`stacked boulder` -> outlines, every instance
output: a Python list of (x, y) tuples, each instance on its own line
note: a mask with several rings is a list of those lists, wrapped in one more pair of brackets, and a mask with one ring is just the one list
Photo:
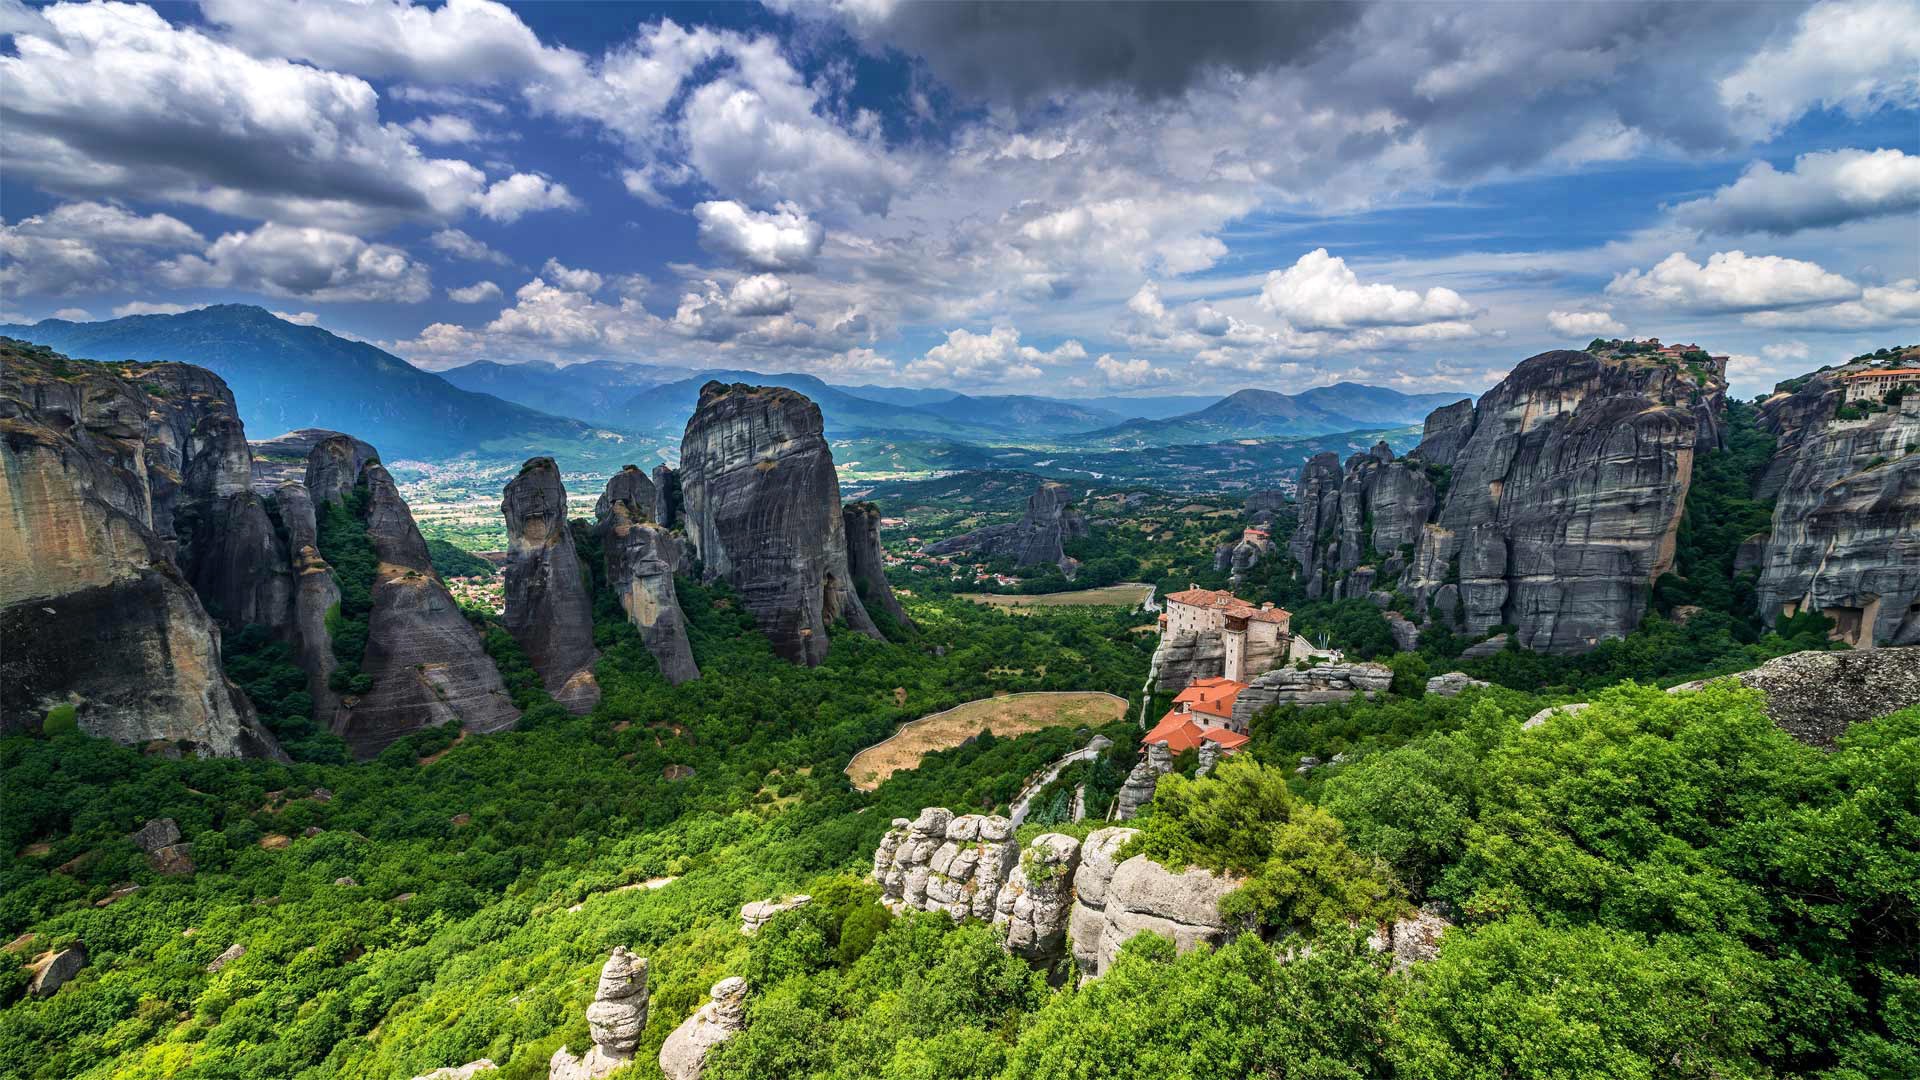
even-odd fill
[(647, 1022), (649, 995), (647, 959), (631, 956), (623, 946), (616, 946), (601, 971), (594, 1000), (586, 1009), (593, 1045), (584, 1056), (576, 1058), (565, 1045), (558, 1049), (549, 1061), (549, 1080), (597, 1080), (631, 1063)]
[(745, 1000), (747, 985), (740, 977), (730, 977), (715, 984), (710, 991), (710, 1000), (673, 1031), (664, 1042), (659, 1057), (660, 1071), (670, 1080), (697, 1080), (712, 1050), (746, 1027)]
[(151, 819), (128, 838), (145, 853), (154, 870), (164, 876), (176, 876), (192, 874), (196, 868), (191, 858), (192, 844), (182, 842), (182, 833), (173, 818)]
[(971, 917), (987, 920), (994, 918), (1000, 890), (1013, 868), (1018, 855), (1010, 819), (996, 815), (954, 815), (946, 808), (929, 807), (913, 820), (896, 819), (875, 854), (874, 875), (883, 889), (883, 902), (897, 912), (905, 908), (946, 911), (956, 919)]

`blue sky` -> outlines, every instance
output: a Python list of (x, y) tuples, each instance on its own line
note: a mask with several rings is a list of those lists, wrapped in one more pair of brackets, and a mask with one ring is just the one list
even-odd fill
[(1755, 5), (1585, 4), (901, 4), (885, 0), (783, 0), (765, 5), (219, 0), (194, 5), (0, 3), (0, 309), (8, 319), (97, 318), (243, 300), (376, 343), (428, 369), (468, 362), (601, 359), (815, 373), (834, 380), (1062, 394), (1293, 390), (1346, 378), (1411, 389), (1484, 389), (1525, 355), (1616, 334), (1686, 338), (1731, 355), (1739, 393), (1870, 348), (1920, 340), (1920, 9), (1897, 0)]

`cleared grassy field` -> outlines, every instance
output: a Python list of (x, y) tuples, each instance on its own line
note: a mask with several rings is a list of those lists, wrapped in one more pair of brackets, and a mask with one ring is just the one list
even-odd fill
[(1037, 595), (959, 594), (965, 600), (1011, 610), (1026, 608), (1072, 606), (1109, 606), (1138, 607), (1151, 592), (1152, 586), (1139, 583), (1124, 583), (1105, 587)]
[(927, 752), (952, 748), (985, 729), (999, 736), (1014, 736), (1053, 726), (1103, 725), (1123, 717), (1128, 709), (1124, 699), (1102, 692), (1032, 692), (980, 699), (907, 723), (890, 738), (858, 753), (845, 770), (856, 788), (871, 791), (896, 771), (915, 768)]

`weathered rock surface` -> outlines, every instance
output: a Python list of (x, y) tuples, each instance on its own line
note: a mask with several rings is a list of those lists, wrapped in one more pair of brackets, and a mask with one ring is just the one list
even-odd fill
[[(508, 729), (520, 718), (476, 630), (468, 622), (432, 568), (426, 545), (390, 475), (376, 460), (363, 464), (357, 483), (367, 488), (367, 533), (380, 564), (373, 583), (367, 645), (360, 670), (373, 681), (367, 694), (345, 700), (332, 726), (359, 758), (371, 758), (400, 737), (423, 729), (452, 723), (479, 735)], [(316, 458), (338, 444), (330, 439), (315, 449)], [(325, 490), (339, 491), (338, 483), (324, 482)]]
[(191, 856), (193, 845), (181, 842), (181, 832), (172, 818), (150, 820), (128, 838), (146, 854), (150, 865), (163, 876), (181, 876), (193, 874), (196, 868)]
[(630, 466), (615, 474), (596, 506), (597, 525), (601, 536), (606, 578), (627, 617), (640, 633), (643, 642), (660, 666), (663, 677), (674, 686), (700, 676), (687, 633), (685, 617), (678, 603), (673, 576), (686, 568), (681, 541), (662, 526), (647, 521), (656, 508), (657, 488), (636, 468)]
[(1630, 631), (1643, 616), (1649, 584), (1670, 566), (1696, 452), (1709, 452), (1719, 445), (1725, 377), (1714, 365), (1696, 368), (1656, 359), (1557, 350), (1527, 359), (1473, 407), (1461, 402), (1430, 414), (1421, 446), (1398, 461), (1381, 447), (1339, 466), (1330, 454), (1317, 457), (1302, 471), (1299, 526), (1288, 545), (1315, 597), (1352, 598), (1377, 588), (1405, 592), (1428, 614), (1473, 635), (1511, 623), (1524, 647), (1555, 653), (1579, 652)]
[(631, 956), (624, 946), (616, 946), (600, 972), (595, 995), (586, 1012), (593, 1044), (582, 1057), (575, 1057), (566, 1046), (559, 1047), (549, 1061), (549, 1080), (597, 1080), (632, 1062), (647, 1021), (649, 998), (647, 959)]
[(966, 553), (984, 559), (1011, 557), (1017, 566), (1055, 565), (1070, 576), (1078, 564), (1064, 553), (1064, 543), (1088, 535), (1088, 527), (1082, 514), (1072, 506), (1072, 491), (1065, 484), (1045, 480), (1029, 499), (1025, 514), (1016, 522), (990, 526), (928, 545), (925, 550), (933, 554)]
[(849, 565), (837, 477), (817, 406), (802, 394), (784, 388), (715, 383), (705, 384), (683, 440), (679, 473), (687, 533), (709, 578), (725, 579), (783, 659), (812, 666), (822, 662), (828, 650), (827, 625), (837, 621), (877, 639), (880, 635), (855, 591)]
[(1507, 633), (1499, 633), (1468, 647), (1461, 652), (1461, 659), (1481, 659), (1493, 656), (1505, 650), (1510, 638)]
[(1392, 952), (1390, 970), (1396, 973), (1403, 972), (1415, 965), (1433, 960), (1438, 956), (1442, 934), (1455, 925), (1434, 908), (1426, 905), (1409, 915), (1383, 925), (1368, 937), (1368, 946), (1376, 951)]
[(221, 508), (208, 502), (245, 493), (245, 446), (226, 386), (208, 371), (177, 364), (108, 367), (0, 343), (0, 494), (4, 499), (8, 525), (0, 533), (0, 731), (37, 730), (54, 707), (72, 705), (80, 730), (126, 744), (157, 743), (203, 755), (285, 757), (246, 699), (220, 669), (220, 631), (176, 561), (182, 530), (192, 535), (200, 519)]
[[(1180, 953), (1202, 946), (1216, 946), (1226, 941), (1231, 931), (1218, 909), (1221, 898), (1241, 885), (1239, 880), (1221, 877), (1201, 868), (1171, 871), (1142, 855), (1121, 862), (1105, 885), (1096, 944), (1091, 949), (1091, 963), (1082, 967), (1087, 978), (1099, 978), (1111, 965), (1123, 944), (1139, 932), (1152, 932), (1172, 940)], [(1079, 956), (1082, 946), (1076, 941), (1075, 952)]]
[(1473, 688), (1483, 688), (1489, 686), (1488, 682), (1470, 677), (1462, 672), (1450, 672), (1430, 678), (1426, 684), (1426, 693), (1432, 695), (1455, 697), (1465, 690)]
[(1146, 751), (1130, 772), (1117, 795), (1113, 815), (1115, 820), (1126, 821), (1136, 817), (1142, 808), (1153, 799), (1159, 777), (1172, 771), (1172, 754), (1165, 743), (1157, 742), (1147, 746)]
[(1009, 951), (1038, 964), (1050, 964), (1063, 956), (1073, 897), (1073, 876), (1079, 865), (1080, 842), (1072, 837), (1052, 832), (1035, 837), (1019, 857), (997, 897), (994, 923), (1006, 925), (1006, 943)]
[(27, 989), (29, 994), (40, 997), (50, 996), (56, 992), (86, 966), (88, 959), (85, 948), (79, 944), (37, 959), (29, 968), (31, 974)]
[(856, 591), (870, 613), (875, 610), (885, 611), (900, 627), (911, 629), (914, 625), (895, 596), (885, 575), (885, 552), (879, 536), (880, 510), (873, 504), (863, 500), (843, 505), (843, 512), (849, 568)]
[(741, 931), (743, 935), (751, 936), (778, 915), (803, 907), (811, 901), (810, 894), (798, 894), (793, 896), (780, 899), (752, 901), (743, 906), (740, 913), (742, 922)]
[(684, 498), (678, 472), (664, 464), (654, 467), (651, 476), (654, 492), (654, 509), (652, 521), (664, 528), (671, 529), (681, 526)]
[(1523, 730), (1531, 730), (1539, 727), (1556, 715), (1574, 715), (1591, 707), (1589, 703), (1580, 702), (1547, 707), (1538, 711), (1522, 724)]
[(284, 633), (295, 652), (295, 663), (307, 674), (307, 689), (315, 704), (314, 717), (324, 725), (330, 725), (339, 708), (339, 697), (330, 687), (330, 678), (338, 664), (325, 616), (341, 602), (340, 589), (330, 567), (319, 553), (316, 511), (310, 492), (304, 483), (291, 481), (280, 484), (273, 493), (273, 505), (287, 534), (286, 551), (295, 580), (291, 604), (291, 616)]
[(497, 1067), (491, 1059), (484, 1058), (458, 1066), (440, 1068), (413, 1078), (413, 1080), (471, 1080), (474, 1076), (487, 1072), (495, 1071)]
[(658, 1064), (668, 1080), (697, 1080), (712, 1050), (745, 1028), (745, 999), (747, 987), (743, 978), (731, 977), (716, 983), (710, 990), (710, 1000), (672, 1032), (663, 1043)]
[(236, 943), (231, 945), (213, 960), (209, 962), (205, 969), (209, 974), (216, 974), (233, 962), (245, 956), (248, 951), (244, 944)]
[(1200, 679), (1220, 676), (1225, 668), (1225, 637), (1220, 633), (1166, 632), (1161, 634), (1151, 664), (1155, 691), (1176, 693)]
[(1018, 858), (1011, 820), (997, 815), (954, 815), (944, 808), (928, 807), (912, 820), (896, 819), (875, 853), (874, 876), (883, 889), (882, 902), (895, 910), (945, 911), (957, 920), (968, 917), (990, 920), (995, 915), (999, 893)]
[(1337, 663), (1316, 665), (1305, 669), (1279, 668), (1256, 677), (1235, 699), (1233, 718), (1238, 725), (1249, 724), (1253, 716), (1267, 707), (1277, 705), (1313, 705), (1348, 701), (1357, 695), (1368, 697), (1386, 691), (1392, 683), (1392, 670), (1385, 665), (1374, 663)]
[(1069, 918), (1069, 942), (1076, 965), (1085, 978), (1098, 967), (1101, 942), (1105, 927), (1105, 911), (1108, 887), (1119, 864), (1116, 852), (1139, 831), (1125, 827), (1111, 827), (1091, 832), (1081, 846), (1079, 864), (1073, 879), (1074, 901)]
[[(1827, 652), (1806, 651), (1775, 658), (1757, 668), (1727, 677), (1764, 693), (1767, 710), (1774, 723), (1805, 743), (1830, 748), (1850, 724), (1880, 717), (1920, 703), (1920, 647), (1891, 647), (1874, 649)], [(1714, 680), (1703, 680), (1672, 687), (1669, 692), (1696, 690)]]
[(1836, 620), (1835, 636), (1856, 646), (1920, 644), (1920, 451), (1920, 394), (1909, 394), (1897, 407), (1853, 421), (1832, 420), (1839, 403), (1838, 372), (1822, 373), (1797, 395), (1763, 404), (1763, 416), (1771, 411), (1774, 425), (1793, 438), (1774, 460), (1786, 463), (1760, 562), (1759, 607), (1767, 619), (1803, 611), (1819, 611)]
[(557, 464), (549, 456), (530, 459), (504, 490), (502, 508), (508, 539), (503, 623), (523, 649), (553, 699), (572, 713), (585, 714), (597, 703), (601, 692), (591, 668), (599, 655), (593, 644), (592, 607), (586, 575), (577, 555), (568, 522), (566, 494)]

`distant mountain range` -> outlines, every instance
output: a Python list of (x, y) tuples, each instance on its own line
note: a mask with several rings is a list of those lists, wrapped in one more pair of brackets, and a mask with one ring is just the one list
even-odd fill
[(558, 415), (573, 417), (608, 427), (629, 428), (632, 421), (622, 413), (629, 401), (641, 390), (694, 376), (696, 369), (602, 360), (564, 366), (538, 361), (515, 364), (479, 361), (437, 373), (460, 389), (487, 394)]
[(1343, 382), (1290, 395), (1262, 389), (1243, 389), (1195, 411), (1158, 420), (1137, 420), (1079, 435), (1074, 443), (1129, 448), (1211, 442), (1222, 439), (1286, 435), (1291, 436), (1314, 435), (1420, 423), (1435, 409), (1473, 396), (1462, 393), (1405, 394), (1391, 389)]
[(179, 314), (134, 316), (85, 324), (50, 318), (31, 325), (0, 325), (0, 334), (48, 346), (72, 357), (100, 360), (177, 361), (204, 366), (222, 377), (232, 390), (249, 435), (259, 440), (301, 428), (327, 428), (351, 433), (375, 445), (387, 459), (452, 457), (491, 449), (503, 457), (523, 452), (576, 453), (619, 442), (580, 420), (553, 415), (487, 394), (467, 391), (369, 344), (340, 337), (320, 328), (290, 323), (255, 305), (217, 305)]
[(1291, 394), (1248, 388), (1222, 398), (1182, 395), (1072, 399), (1024, 395), (970, 395), (947, 389), (833, 385), (812, 375), (695, 368), (603, 360), (571, 365), (479, 361), (438, 373), (423, 371), (372, 345), (286, 321), (255, 305), (219, 305), (173, 315), (142, 315), (85, 324), (50, 318), (31, 325), (0, 325), (0, 334), (42, 344), (76, 357), (104, 360), (179, 361), (202, 365), (221, 375), (232, 387), (250, 435), (259, 440), (306, 427), (350, 431), (377, 446), (389, 458), (513, 460), (534, 453), (554, 454), (586, 466), (617, 460), (639, 460), (677, 447), (702, 385), (711, 380), (786, 386), (809, 396), (820, 406), (830, 438), (1011, 447), (1053, 446), (1127, 450), (1277, 436), (1315, 436), (1419, 424), (1430, 411), (1469, 394), (1412, 394), (1346, 382)]

